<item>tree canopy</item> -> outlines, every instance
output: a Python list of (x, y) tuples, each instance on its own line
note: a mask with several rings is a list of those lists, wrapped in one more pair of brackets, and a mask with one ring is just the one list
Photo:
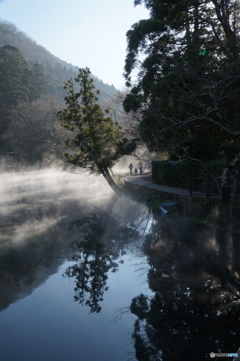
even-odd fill
[(240, 147), (239, 141), (240, 127), (238, 119), (239, 113), (240, 78), (239, 65), (239, 45), (238, 2), (234, 2), (215, 0), (210, 1), (194, 0), (173, 0), (169, 1), (159, 0), (135, 0), (135, 6), (143, 2), (150, 12), (150, 18), (146, 20), (141, 20), (132, 27), (127, 33), (128, 48), (125, 64), (125, 74), (127, 85), (132, 87), (124, 102), (125, 111), (136, 110), (142, 110), (142, 119), (140, 126), (141, 135), (150, 149), (158, 151), (167, 150), (172, 158), (197, 159), (203, 161), (220, 157), (224, 158), (229, 169), (239, 163)]

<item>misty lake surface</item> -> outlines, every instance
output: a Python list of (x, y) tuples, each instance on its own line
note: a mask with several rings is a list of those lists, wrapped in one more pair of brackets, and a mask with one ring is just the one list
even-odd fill
[(145, 361), (197, 360), (210, 359), (210, 352), (237, 352), (240, 345), (240, 314), (239, 310), (240, 290), (239, 274), (240, 270), (240, 243), (238, 222), (226, 216), (228, 210), (223, 206), (214, 210), (214, 219), (211, 226), (196, 225), (188, 218), (177, 214), (163, 215), (159, 212), (153, 212), (148, 207), (125, 196), (117, 198), (102, 178), (71, 173), (55, 169), (18, 172), (2, 172), (0, 184), (0, 288), (0, 361), (119, 361), (138, 360)]

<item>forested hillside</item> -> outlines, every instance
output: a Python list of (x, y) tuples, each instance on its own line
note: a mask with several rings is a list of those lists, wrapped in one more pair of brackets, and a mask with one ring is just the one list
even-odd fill
[[(36, 43), (26, 35), (20, 31), (12, 24), (1, 22), (0, 25), (0, 150), (1, 156), (11, 155), (11, 158), (22, 162), (33, 163), (40, 161), (49, 161), (54, 157), (61, 158), (64, 148), (65, 131), (60, 126), (55, 113), (63, 106), (63, 101), (66, 94), (63, 88), (65, 82), (78, 74), (78, 68), (61, 60)], [(118, 92), (113, 86), (105, 84), (93, 75), (95, 86), (100, 90), (101, 94), (99, 101), (104, 102)]]
[[(63, 97), (63, 83), (72, 77), (77, 75), (78, 71), (77, 67), (64, 61), (53, 55), (47, 50), (43, 46), (39, 45), (27, 35), (17, 29), (15, 25), (2, 20), (0, 23), (0, 47), (7, 45), (15, 46), (22, 54), (26, 60), (30, 63), (38, 62), (41, 66), (47, 82), (47, 86), (51, 94)], [(109, 95), (112, 96), (117, 91), (113, 85), (110, 86), (104, 83), (94, 75), (93, 76), (96, 87), (100, 90), (102, 94), (100, 99), (106, 99)]]

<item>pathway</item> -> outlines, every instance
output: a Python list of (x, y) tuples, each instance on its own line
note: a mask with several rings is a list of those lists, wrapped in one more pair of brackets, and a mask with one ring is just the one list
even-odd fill
[[(150, 172), (146, 174), (142, 175), (138, 175), (128, 176), (124, 179), (126, 183), (135, 184), (138, 186), (150, 189), (161, 192), (186, 196), (190, 197), (190, 193), (189, 189), (185, 189), (177, 187), (174, 187), (156, 184), (152, 181)], [(193, 197), (206, 198), (206, 194), (198, 192), (194, 192), (192, 195)], [(220, 197), (216, 195), (210, 197), (211, 199), (215, 198), (215, 199)]]

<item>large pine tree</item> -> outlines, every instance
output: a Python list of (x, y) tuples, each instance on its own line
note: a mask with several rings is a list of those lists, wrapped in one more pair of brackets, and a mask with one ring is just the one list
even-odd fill
[(113, 180), (109, 171), (116, 162), (122, 155), (127, 154), (133, 151), (135, 146), (134, 142), (130, 142), (125, 138), (120, 126), (110, 118), (108, 110), (103, 111), (97, 102), (99, 91), (95, 89), (92, 78), (90, 76), (90, 70), (87, 68), (83, 69), (79, 69), (79, 73), (77, 78), (71, 79), (66, 83), (64, 88), (67, 93), (65, 100), (67, 107), (58, 113), (63, 126), (69, 130), (75, 132), (73, 138), (67, 140), (67, 145), (71, 147), (71, 152), (65, 155), (68, 161), (75, 165), (86, 169), (91, 173), (102, 174), (115, 192), (119, 192), (119, 188)]

